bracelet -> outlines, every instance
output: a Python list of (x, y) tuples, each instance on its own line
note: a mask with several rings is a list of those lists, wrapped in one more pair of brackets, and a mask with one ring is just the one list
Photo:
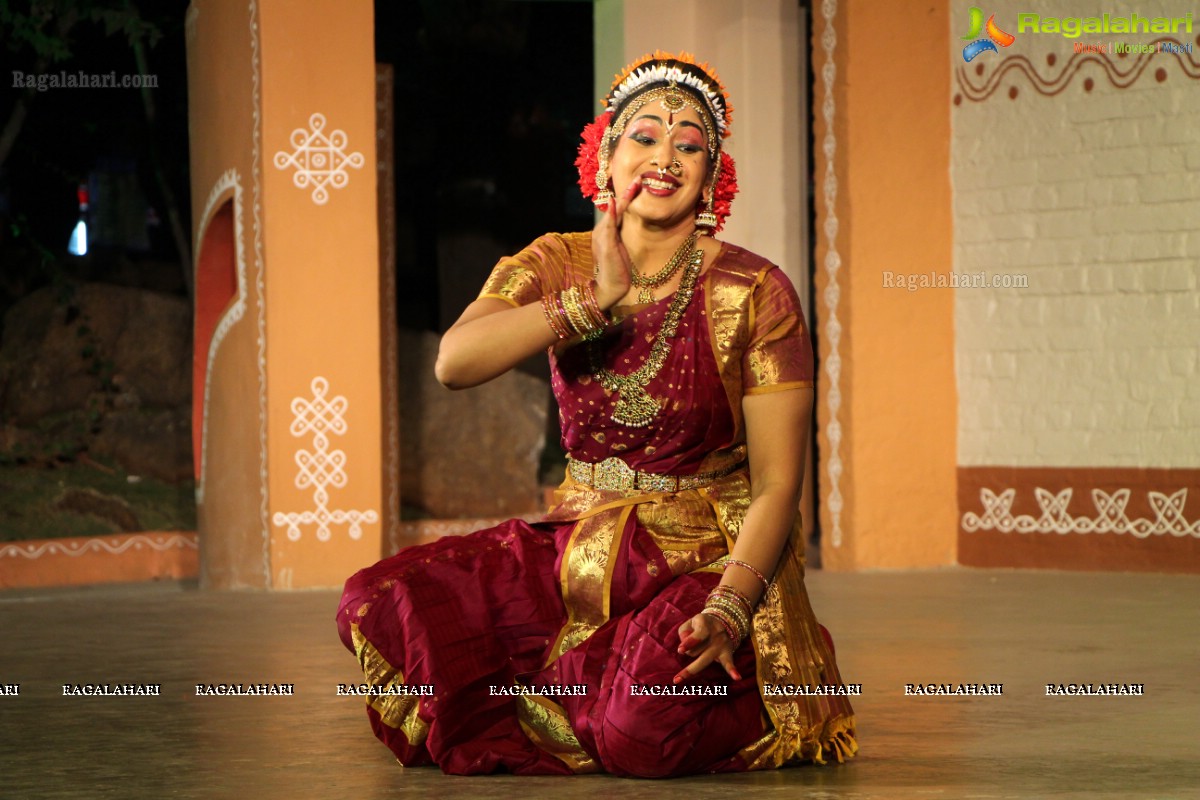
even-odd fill
[(600, 338), (609, 326), (609, 321), (600, 308), (594, 293), (593, 283), (589, 282), (580, 287), (573, 287), (569, 290), (571, 294), (579, 321), (578, 329), (585, 341), (593, 341)]
[(740, 644), (742, 637), (738, 637), (733, 621), (728, 616), (716, 609), (710, 608), (706, 606), (701, 613), (714, 619), (722, 626), (733, 645), (735, 651)]
[(543, 313), (549, 325), (559, 339), (566, 339), (570, 337), (571, 333), (569, 327), (564, 319), (560, 308), (555, 301), (556, 295), (550, 294), (542, 297), (542, 307)]
[(567, 339), (577, 334), (586, 340), (593, 340), (599, 338), (609, 326), (609, 321), (600, 308), (594, 294), (594, 289), (590, 283), (583, 287), (572, 286), (560, 292), (546, 295), (542, 298), (542, 310), (546, 321), (559, 339)]
[(751, 633), (752, 607), (747, 596), (734, 587), (717, 585), (709, 594), (702, 612), (719, 621), (724, 627), (735, 649)]
[(736, 605), (724, 599), (710, 597), (706, 604), (705, 609), (715, 610), (726, 614), (733, 623), (735, 629), (742, 639), (750, 630), (750, 616)]
[(578, 287), (572, 286), (562, 292), (560, 298), (572, 327), (577, 334), (585, 334), (590, 332), (592, 327), (586, 316), (581, 304)]
[(770, 583), (761, 571), (746, 562), (730, 558), (727, 560), (726, 569), (730, 566), (738, 566), (751, 572), (762, 584), (765, 593), (769, 587)]
[(589, 282), (582, 288), (582, 296), (585, 309), (596, 326), (602, 329), (607, 329), (610, 323), (609, 318), (601, 308), (595, 295), (595, 282)]
[(717, 585), (710, 594), (710, 597), (718, 596), (733, 601), (743, 609), (747, 615), (752, 615), (753, 611), (753, 607), (747, 595), (731, 585)]

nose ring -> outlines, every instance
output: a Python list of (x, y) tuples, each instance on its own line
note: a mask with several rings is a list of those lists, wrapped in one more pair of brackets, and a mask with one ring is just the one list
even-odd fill
[(677, 157), (673, 157), (670, 165), (667, 170), (675, 177), (681, 177), (683, 173), (683, 166)]
[[(664, 177), (665, 173), (672, 168), (664, 168), (660, 166), (657, 159), (653, 159), (648, 163), (652, 166), (655, 167), (658, 174), (660, 180)], [(674, 174), (673, 168), (671, 173)]]

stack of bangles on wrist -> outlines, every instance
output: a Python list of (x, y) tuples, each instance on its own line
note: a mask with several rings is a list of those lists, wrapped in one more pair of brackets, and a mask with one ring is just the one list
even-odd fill
[(561, 292), (548, 294), (542, 298), (542, 309), (548, 323), (559, 339), (567, 339), (577, 335), (588, 341), (599, 338), (609, 326), (609, 321), (597, 302), (593, 284), (590, 282), (581, 287), (573, 286)]
[(735, 651), (750, 632), (752, 613), (752, 606), (747, 595), (730, 585), (718, 585), (711, 592), (701, 613), (718, 621), (728, 636)]

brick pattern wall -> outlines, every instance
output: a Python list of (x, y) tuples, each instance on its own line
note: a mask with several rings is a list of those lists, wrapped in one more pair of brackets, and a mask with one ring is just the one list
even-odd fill
[[(956, 290), (956, 353), (960, 407), (958, 441), (959, 465), (1200, 467), (1200, 81), (1195, 80), (1200, 62), (1195, 32), (1174, 37), (1193, 46), (1192, 55), (1153, 54), (1127, 89), (1113, 85), (1102, 63), (1072, 53), (1072, 42), (1152, 41), (1157, 35), (1085, 34), (1073, 40), (1050, 34), (1020, 34), (1012, 47), (984, 53), (967, 65), (955, 51), (955, 68), (977, 87), (992, 82), (996, 89), (984, 100), (969, 99), (960, 74), (952, 107), (955, 270), (1027, 276), (1028, 288), (973, 288)], [(1048, 13), (1083, 16), (1097, 13), (1095, 3), (1059, 2)], [(951, 7), (953, 40), (968, 29), (967, 5)], [(1017, 33), (1016, 11), (1000, 10), (996, 22), (1009, 33)], [(1109, 56), (1115, 72), (1135, 70), (1137, 56)], [(1129, 14), (1138, 8), (1115, 3), (1109, 14)]]
[[(955, 288), (955, 353), (959, 401), (958, 432), (959, 561), (976, 565), (1200, 572), (1200, 35), (1200, 26), (1190, 33), (1084, 34), (1077, 38), (1018, 31), (1016, 4), (983, 9), (1018, 39), (1009, 47), (983, 53), (968, 64), (954, 51), (951, 111), (956, 272), (1027, 282), (1023, 288)], [(1148, 43), (1165, 37), (1193, 51), (1116, 55), (1114, 42)], [(1067, 0), (1038, 10), (1063, 17), (1099, 14), (1094, 3)], [(953, 41), (969, 29), (968, 6), (951, 7)], [(1125, 2), (1104, 6), (1110, 16), (1153, 13)], [(1074, 43), (1108, 45), (1110, 52), (1075, 52)]]

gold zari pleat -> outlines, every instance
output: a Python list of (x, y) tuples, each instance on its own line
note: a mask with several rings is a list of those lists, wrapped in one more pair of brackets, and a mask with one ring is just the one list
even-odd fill
[[(429, 723), (418, 717), (419, 697), (404, 694), (374, 696), (367, 698), (367, 704), (379, 714), (382, 722), (392, 728), (401, 730), (411, 746), (418, 746), (424, 743), (429, 733)], [(389, 663), (361, 632), (357, 624), (351, 624), (351, 633), (356, 655), (369, 685), (386, 689), (403, 686), (405, 682), (403, 674)]]
[(571, 535), (562, 559), (561, 583), (563, 600), (568, 612), (568, 617), (552, 649), (548, 662), (554, 660), (586, 639), (609, 619), (612, 575), (621, 541), (632, 506), (626, 506), (606, 511), (579, 521)]
[(561, 760), (575, 773), (582, 774), (602, 772), (601, 767), (581, 746), (566, 717), (564, 710), (556, 703), (543, 696), (531, 695), (520, 695), (517, 699), (518, 721), (523, 731), (530, 740), (542, 750)]
[(674, 496), (669, 502), (640, 504), (637, 508), (638, 522), (644, 527), (666, 558), (672, 574), (678, 576), (692, 572), (714, 561), (726, 553), (726, 543), (724, 535), (712, 525), (712, 509), (699, 497), (693, 493), (689, 496)]

